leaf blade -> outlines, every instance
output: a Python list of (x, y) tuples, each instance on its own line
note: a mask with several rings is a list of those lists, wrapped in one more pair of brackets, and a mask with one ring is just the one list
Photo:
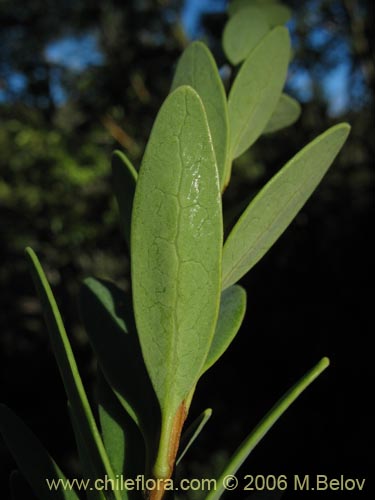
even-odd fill
[(187, 47), (180, 58), (177, 66), (171, 88), (172, 92), (180, 86), (187, 85), (193, 88), (198, 94), (202, 100), (206, 112), (216, 158), (220, 181), (222, 189), (227, 184), (230, 173), (227, 171), (230, 169), (229, 154), (229, 124), (227, 102), (224, 87), (218, 71), (216, 63), (209, 49), (201, 42), (195, 41)]
[(224, 29), (223, 34), (223, 49), (229, 61), (234, 65), (241, 63), (249, 54), (267, 33), (270, 29), (267, 19), (262, 10), (256, 7), (250, 6), (238, 10), (229, 20)]
[(272, 115), (263, 132), (263, 134), (270, 134), (287, 127), (291, 125), (296, 121), (297, 121), (301, 113), (301, 107), (298, 101), (287, 95), (283, 93), (281, 95), (277, 105)]
[(307, 145), (288, 162), (261, 190), (248, 206), (230, 233), (224, 245), (223, 254), (223, 288), (227, 288), (237, 281), (257, 263), (282, 234), (310, 196), (341, 149), (349, 133), (350, 127), (346, 124), (339, 124), (329, 129)]
[(224, 478), (228, 475), (234, 475), (244, 462), (252, 451), (260, 441), (268, 432), (284, 413), (292, 404), (307, 388), (329, 365), (329, 358), (322, 358), (322, 360), (318, 363), (309, 371), (293, 386), (287, 391), (271, 409), (249, 435), (245, 439), (234, 453), (225, 469), (217, 481), (218, 488), (215, 490), (211, 490), (207, 497), (207, 500), (218, 500), (224, 492)]
[(136, 183), (138, 174), (131, 162), (123, 152), (117, 150), (112, 153), (112, 169), (113, 187), (119, 210), (122, 233), (130, 249), (130, 227), (132, 207)]
[[(51, 344), (68, 398), (78, 421), (84, 439), (87, 444), (95, 469), (98, 478), (107, 474), (109, 478), (114, 476), (107, 456), (86, 394), (63, 322), (62, 318), (53, 294), (38, 258), (33, 250), (29, 246), (26, 250), (35, 286), (41, 302), (50, 337)], [(110, 496), (120, 500), (118, 492), (114, 491)]]
[(135, 318), (145, 363), (159, 401), (162, 413), (162, 427), (159, 454), (154, 470), (156, 477), (167, 477), (171, 470), (169, 445), (175, 417), (184, 413), (183, 402), (197, 381), (211, 342), (219, 309), (222, 238), (221, 197), (217, 167), (205, 111), (199, 95), (189, 86), (181, 86), (169, 95), (157, 116), (143, 160), (138, 179), (133, 209), (131, 243), (131, 269)]
[[(82, 284), (79, 294), (79, 301), (81, 316), (92, 347), (98, 360), (99, 365), (104, 376), (125, 409), (144, 435), (150, 454), (152, 447), (151, 441), (160, 421), (158, 404), (148, 375), (145, 368), (139, 343), (134, 324), (134, 319), (131, 315), (131, 304), (127, 303), (128, 296), (114, 284), (108, 281), (94, 278), (87, 278)], [(137, 380), (137, 384), (131, 383), (131, 381)], [(140, 385), (143, 390), (139, 391)]]
[(202, 370), (202, 374), (206, 372), (225, 352), (235, 337), (242, 323), (246, 309), (246, 291), (238, 285), (233, 285), (222, 292), (219, 315), (213, 339), (204, 366)]
[(176, 462), (177, 467), (187, 452), (200, 434), (201, 432), (212, 415), (212, 408), (208, 408), (202, 412), (192, 423), (186, 430), (183, 434), (181, 440), (180, 447), (181, 451)]
[(267, 34), (251, 52), (241, 67), (229, 94), (228, 103), (229, 120), (231, 132), (231, 155), (233, 159), (237, 158), (253, 144), (261, 134), (275, 109), (280, 96), (286, 78), (290, 52), (290, 40), (287, 28), (277, 27)]

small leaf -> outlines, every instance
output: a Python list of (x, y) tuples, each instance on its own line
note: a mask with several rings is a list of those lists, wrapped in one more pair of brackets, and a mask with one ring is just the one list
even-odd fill
[(288, 31), (282, 27), (278, 27), (267, 34), (249, 55), (243, 64), (234, 82), (229, 95), (228, 105), (231, 134), (231, 154), (233, 159), (238, 157), (252, 145), (261, 134), (275, 109), (280, 96), (286, 77), (290, 51), (290, 41)]
[(298, 153), (268, 182), (251, 202), (234, 227), (226, 240), (223, 251), (223, 289), (235, 283), (257, 263), (286, 229), (315, 189), (341, 149), (349, 133), (350, 127), (346, 124), (340, 124), (331, 128), (316, 138)]
[[(109, 281), (87, 278), (80, 289), (79, 299), (81, 315), (91, 344), (103, 374), (123, 406), (142, 432), (149, 446), (149, 453), (151, 449), (150, 441), (160, 425), (159, 406), (143, 361), (142, 355), (131, 312), (131, 303), (127, 303), (127, 299), (131, 302), (126, 293)], [(138, 390), (142, 386), (142, 391)]]
[(221, 186), (223, 189), (228, 182), (230, 174), (230, 164), (228, 156), (229, 152), (229, 134), (228, 113), (226, 96), (223, 84), (218, 71), (216, 63), (209, 49), (201, 42), (196, 41), (190, 44), (179, 59), (172, 85), (172, 91), (183, 85), (187, 85), (193, 88), (199, 95), (203, 103), (206, 113), (215, 153)]
[(329, 362), (328, 358), (324, 358), (301, 378), (292, 388), (288, 390), (266, 415), (261, 421), (242, 443), (232, 456), (228, 464), (216, 483), (218, 486), (216, 490), (211, 490), (205, 500), (218, 500), (224, 492), (225, 477), (228, 475), (234, 475), (244, 462), (255, 447), (291, 405), (318, 376), (329, 366)]
[(282, 94), (274, 111), (262, 134), (269, 134), (292, 125), (299, 117), (301, 113), (301, 107), (299, 103), (294, 99), (286, 94)]
[(223, 49), (229, 61), (234, 65), (236, 65), (245, 60), (253, 49), (267, 33), (270, 29), (266, 16), (259, 8), (250, 6), (241, 9), (232, 16), (226, 25), (223, 34)]
[(274, 4), (264, 5), (262, 8), (264, 13), (266, 16), (268, 22), (271, 27), (279, 25), (283, 25), (287, 23), (291, 19), (292, 15), (291, 9), (286, 6), (281, 4), (276, 3)]
[(137, 177), (137, 172), (125, 154), (119, 151), (114, 151), (112, 158), (112, 165), (113, 187), (119, 208), (121, 225), (122, 231), (126, 241), (130, 248), (130, 227), (132, 207)]
[[(99, 414), (103, 439), (105, 446), (115, 474), (119, 477), (130, 478), (136, 478), (138, 475), (145, 474), (145, 457), (144, 442), (139, 430), (134, 422), (120, 404), (117, 398), (99, 370), (98, 377), (98, 388)], [(138, 490), (122, 490), (122, 500), (143, 498), (142, 492)]]
[(212, 414), (212, 408), (208, 408), (202, 412), (192, 423), (186, 430), (182, 435), (180, 446), (181, 451), (176, 462), (176, 466), (180, 463), (184, 456), (200, 434), (203, 429), (210, 418)]
[(182, 86), (168, 96), (157, 116), (143, 160), (138, 179), (132, 217), (131, 255), (134, 311), (144, 359), (162, 410), (162, 426), (159, 456), (154, 471), (156, 477), (165, 477), (171, 472), (170, 451), (171, 432), (178, 410), (183, 412), (181, 405), (196, 383), (209, 350), (219, 310), (222, 236), (221, 198), (217, 168), (205, 111), (200, 98), (192, 88)]
[(38, 439), (16, 414), (4, 405), (0, 405), (0, 431), (6, 444), (11, 452), (16, 462), (18, 467), (30, 485), (37, 497), (41, 500), (55, 499), (58, 500), (79, 500), (77, 494), (72, 490), (65, 490), (61, 487), (56, 491), (49, 488), (46, 479), (58, 481), (66, 481), (66, 478), (55, 462), (50, 456)]
[(225, 352), (235, 337), (242, 323), (246, 309), (246, 291), (238, 285), (234, 285), (223, 291), (221, 297), (220, 310), (215, 332), (205, 364), (203, 368), (202, 373), (206, 372)]
[[(113, 473), (96, 425), (78, 369), (64, 325), (53, 294), (37, 256), (31, 248), (27, 248), (26, 253), (28, 257), (35, 286), (42, 304), (45, 318), (49, 331), (51, 344), (60, 372), (67, 395), (82, 434), (82, 437), (86, 443), (98, 478), (107, 474), (109, 478), (113, 478)], [(116, 500), (120, 500), (118, 492), (114, 491), (108, 495)]]

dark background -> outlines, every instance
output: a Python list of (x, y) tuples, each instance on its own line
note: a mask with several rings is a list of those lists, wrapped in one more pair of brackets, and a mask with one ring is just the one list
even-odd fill
[[(365, 493), (286, 493), (283, 498), (335, 498), (370, 499), (370, 451), (374, 444), (370, 423), (370, 403), (372, 396), (373, 355), (370, 341), (373, 301), (370, 294), (373, 248), (370, 233), (373, 205), (374, 126), (373, 121), (373, 1), (359, 0), (287, 2), (295, 10), (290, 26), (295, 54), (286, 89), (302, 102), (303, 114), (295, 125), (270, 137), (262, 137), (252, 149), (235, 164), (231, 186), (225, 194), (224, 205), (228, 227), (258, 189), (301, 147), (333, 123), (346, 120), (353, 126), (350, 138), (332, 169), (286, 233), (242, 282), (248, 293), (248, 309), (243, 327), (227, 353), (200, 383), (191, 412), (192, 417), (208, 406), (215, 410), (209, 425), (189, 454), (184, 475), (212, 477), (245, 436), (289, 386), (326, 354), (332, 365), (293, 406), (264, 439), (238, 474), (325, 474), (332, 477), (367, 478)], [(78, 316), (76, 296), (80, 281), (89, 274), (109, 278), (126, 287), (128, 282), (127, 250), (118, 229), (116, 206), (111, 193), (109, 157), (114, 148), (124, 149), (137, 167), (155, 115), (168, 92), (176, 60), (190, 37), (202, 36), (213, 51), (220, 66), (226, 62), (219, 41), (226, 18), (219, 0), (198, 18), (191, 13), (193, 1), (183, 10), (188, 36), (179, 22), (183, 2), (169, 0), (135, 2), (81, 0), (64, 2), (7, 0), (0, 2), (0, 211), (1, 239), (0, 398), (26, 421), (62, 466), (73, 476), (78, 468), (64, 394), (23, 253), (25, 245), (33, 246), (40, 256), (60, 305), (86, 387), (91, 391), (96, 366)], [(8, 451), (0, 441), (0, 488), (8, 499), (7, 478), (15, 465)], [(245, 498), (238, 491), (227, 498)]]

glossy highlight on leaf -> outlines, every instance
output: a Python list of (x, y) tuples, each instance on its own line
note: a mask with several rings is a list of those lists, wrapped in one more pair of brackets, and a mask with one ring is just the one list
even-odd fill
[(228, 101), (229, 119), (231, 131), (231, 153), (233, 160), (239, 156), (251, 146), (262, 133), (277, 105), (286, 77), (290, 51), (290, 40), (287, 28), (277, 27), (267, 34), (249, 55), (243, 64), (234, 82), (230, 92)]
[(235, 283), (257, 263), (285, 230), (313, 192), (341, 149), (349, 133), (350, 127), (346, 124), (340, 124), (331, 128), (319, 136), (306, 146), (298, 153), (268, 182), (251, 202), (234, 227), (226, 240), (223, 251), (223, 289)]
[(251, 51), (267, 33), (271, 29), (265, 15), (260, 8), (250, 6), (242, 8), (232, 16), (226, 25), (223, 34), (223, 45), (224, 51), (229, 61), (234, 65), (236, 65), (245, 60)]
[(169, 454), (168, 448), (175, 414), (196, 383), (210, 347), (219, 310), (221, 282), (222, 223), (220, 187), (214, 152), (204, 107), (198, 94), (189, 86), (181, 86), (169, 95), (160, 110), (152, 130), (139, 173), (132, 215), (131, 262), (134, 312), (144, 359), (161, 407), (163, 418), (160, 455), (156, 465), (157, 473), (163, 477), (171, 471), (166, 461)]
[(45, 449), (38, 439), (16, 414), (4, 405), (0, 405), (0, 433), (12, 454), (20, 470), (30, 485), (34, 492), (40, 500), (47, 500), (51, 498), (58, 500), (80, 500), (74, 491), (64, 490), (62, 488), (57, 491), (51, 491), (48, 487), (45, 478), (59, 480), (59, 479), (66, 480), (66, 478), (57, 465)]
[(246, 291), (238, 285), (233, 285), (222, 292), (220, 306), (220, 310), (215, 332), (206, 361), (203, 368), (202, 373), (206, 372), (225, 352), (235, 337), (242, 323), (246, 309)]
[(262, 134), (269, 134), (292, 125), (296, 121), (297, 121), (301, 113), (301, 107), (299, 103), (293, 98), (286, 94), (282, 94), (277, 105), (275, 110), (265, 128)]
[(130, 247), (130, 228), (132, 207), (137, 177), (137, 172), (130, 161), (122, 151), (114, 151), (112, 158), (112, 165), (113, 187), (119, 208), (120, 216), (121, 228), (128, 246)]
[(213, 56), (205, 44), (201, 42), (197, 41), (190, 44), (183, 53), (178, 62), (171, 89), (174, 90), (180, 86), (187, 85), (193, 88), (199, 95), (203, 103), (206, 113), (216, 158), (220, 181), (222, 189), (228, 182), (230, 174), (229, 149), (229, 131), (227, 101), (223, 84), (219, 74), (217, 66)]

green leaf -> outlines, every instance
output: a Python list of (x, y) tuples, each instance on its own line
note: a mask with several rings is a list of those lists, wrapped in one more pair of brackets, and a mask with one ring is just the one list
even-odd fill
[(208, 408), (202, 412), (192, 423), (186, 430), (183, 434), (181, 439), (180, 446), (181, 451), (176, 462), (177, 467), (187, 452), (200, 434), (203, 429), (210, 418), (212, 414), (212, 408)]
[(301, 107), (299, 103), (294, 99), (286, 94), (282, 94), (274, 111), (262, 134), (267, 134), (272, 133), (289, 126), (293, 124), (299, 117), (301, 113)]
[(263, 5), (262, 9), (267, 18), (268, 22), (271, 27), (279, 25), (283, 25), (291, 19), (292, 15), (292, 11), (286, 6), (281, 4), (275, 3), (276, 4)]
[(229, 61), (234, 65), (236, 65), (243, 61), (267, 33), (270, 29), (266, 16), (259, 8), (250, 6), (238, 10), (230, 19), (224, 28), (223, 37), (223, 49)]
[(132, 207), (137, 177), (137, 172), (125, 154), (120, 151), (114, 151), (112, 158), (112, 167), (113, 187), (119, 208), (121, 227), (126, 241), (130, 248), (130, 227)]
[[(80, 289), (79, 299), (81, 315), (91, 344), (103, 374), (123, 406), (142, 432), (148, 447), (149, 454), (153, 446), (151, 442), (160, 424), (160, 413), (159, 406), (143, 361), (142, 354), (131, 313), (131, 299), (125, 292), (109, 281), (87, 278)], [(142, 386), (142, 391), (138, 390)]]
[(235, 283), (257, 263), (286, 229), (311, 195), (336, 157), (344, 143), (349, 133), (350, 127), (345, 123), (334, 126), (319, 136), (300, 151), (266, 184), (248, 206), (237, 222), (226, 240), (223, 251), (223, 289)]
[[(36, 254), (31, 248), (27, 248), (26, 253), (28, 257), (35, 286), (42, 304), (45, 318), (50, 336), (50, 340), (68, 398), (78, 422), (83, 438), (87, 445), (95, 470), (97, 477), (103, 477), (106, 473), (109, 478), (113, 478), (113, 473), (91, 410), (85, 390), (82, 383), (67, 334), (53, 294)], [(120, 500), (119, 493), (114, 490), (113, 494), (109, 493), (109, 497)]]
[(308, 372), (290, 389), (283, 396), (265, 416), (234, 453), (225, 469), (217, 481), (218, 486), (216, 490), (211, 490), (205, 500), (218, 500), (224, 492), (224, 478), (228, 475), (234, 475), (244, 462), (255, 447), (290, 406), (313, 381), (329, 366), (329, 362), (328, 358), (324, 358)]
[(62, 500), (80, 500), (74, 491), (65, 490), (61, 487), (56, 491), (49, 489), (46, 480), (59, 480), (66, 481), (66, 478), (58, 466), (45, 449), (38, 439), (16, 414), (4, 405), (0, 405), (0, 431), (6, 444), (11, 452), (16, 462), (18, 467), (30, 485), (37, 497), (41, 500), (47, 500), (51, 499)]
[(250, 54), (243, 64), (234, 82), (229, 95), (228, 105), (231, 134), (231, 154), (233, 159), (238, 157), (252, 145), (261, 134), (275, 109), (281, 93), (286, 77), (290, 51), (290, 41), (288, 31), (282, 27), (278, 27), (266, 35)]
[(204, 105), (214, 148), (221, 187), (224, 188), (228, 183), (230, 174), (229, 149), (229, 136), (228, 113), (226, 96), (223, 84), (218, 71), (216, 63), (209, 49), (201, 42), (192, 42), (183, 53), (178, 62), (172, 85), (172, 91), (183, 85), (187, 85), (193, 88), (201, 98)]
[(238, 285), (234, 285), (223, 291), (221, 297), (220, 310), (215, 332), (206, 361), (203, 368), (202, 373), (206, 372), (225, 352), (235, 337), (242, 323), (246, 309), (246, 291)]
[[(85, 481), (95, 481), (97, 477), (94, 464), (91, 458), (87, 445), (83, 438), (82, 433), (79, 427), (79, 423), (69, 402), (68, 403), (68, 408), (70, 419), (72, 425), (73, 431), (75, 438), (81, 470), (82, 476)], [(89, 500), (106, 500), (103, 492), (95, 489), (96, 488), (91, 489), (89, 487), (86, 491), (86, 495)]]
[(145, 363), (160, 403), (162, 414), (162, 430), (159, 456), (154, 472), (161, 477), (168, 473), (168, 448), (175, 414), (196, 383), (209, 350), (219, 310), (220, 292), (222, 236), (221, 199), (217, 168), (208, 125), (203, 105), (197, 93), (191, 87), (180, 87), (168, 96), (157, 116), (143, 160), (138, 179), (132, 215), (131, 255), (134, 311)]
[(234, 15), (239, 11), (250, 6), (252, 7), (256, 6), (257, 7), (262, 7), (266, 5), (275, 3), (278, 1), (276, 0), (233, 0), (229, 3), (228, 12), (229, 16), (233, 16)]
[[(98, 388), (99, 414), (102, 434), (105, 446), (115, 474), (119, 477), (129, 478), (133, 479), (142, 474), (145, 474), (145, 455), (144, 442), (139, 430), (134, 422), (120, 404), (113, 391), (99, 371), (98, 376)], [(123, 500), (127, 500), (143, 498), (141, 491), (135, 490), (124, 490), (121, 492)]]

